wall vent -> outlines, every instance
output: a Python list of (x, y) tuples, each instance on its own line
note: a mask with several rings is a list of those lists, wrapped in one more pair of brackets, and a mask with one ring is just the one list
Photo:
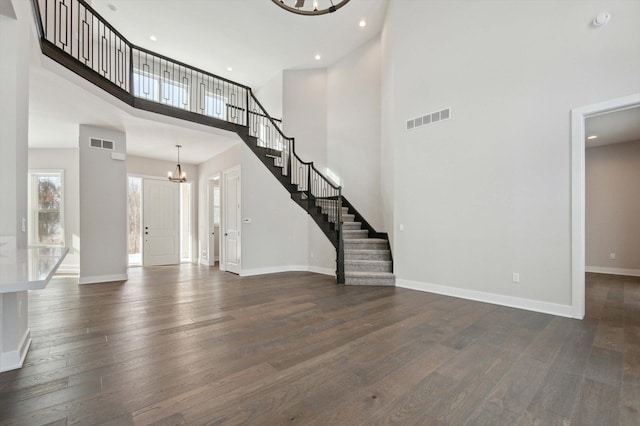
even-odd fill
[(451, 107), (438, 111), (432, 112), (410, 120), (406, 121), (406, 130), (411, 130), (423, 126), (432, 124), (452, 118), (451, 117)]
[(90, 141), (90, 146), (93, 148), (103, 149), (113, 151), (115, 146), (114, 141), (98, 139), (96, 138), (91, 138)]

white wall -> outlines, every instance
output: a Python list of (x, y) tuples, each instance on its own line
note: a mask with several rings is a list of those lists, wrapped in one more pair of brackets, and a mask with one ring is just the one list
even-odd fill
[(263, 85), (254, 91), (254, 94), (258, 100), (266, 110), (269, 115), (273, 118), (282, 119), (283, 103), (283, 73), (279, 72), (271, 78)]
[[(392, 1), (386, 23), (383, 64), (392, 61), (393, 67), (384, 67), (385, 99), (393, 107), (385, 110), (383, 120), (392, 127), (382, 134), (395, 159), (393, 199), (394, 256), (399, 285), (485, 297), (520, 306), (567, 313), (571, 300), (570, 177), (570, 109), (640, 91), (640, 55), (629, 54), (640, 51), (640, 2), (613, 1), (601, 2), (565, 1), (510, 2), (496, 1), (424, 1)], [(452, 107), (452, 119), (406, 132), (405, 120), (447, 107)], [(613, 16), (608, 26), (598, 29), (589, 25), (596, 14), (606, 8)], [(512, 284), (512, 272), (520, 272), (520, 283)], [(404, 232), (397, 231), (400, 224), (404, 225)]]
[(127, 248), (127, 172), (125, 162), (111, 159), (112, 151), (93, 148), (90, 147), (90, 138), (96, 138), (114, 141), (115, 148), (113, 152), (125, 154), (126, 150), (126, 136), (123, 132), (94, 126), (80, 125), (79, 134), (80, 186), (80, 234), (82, 239), (79, 284), (127, 280), (128, 253)]
[(328, 68), (327, 89), (327, 145), (328, 167), (341, 178), (344, 194), (355, 207), (378, 232), (382, 231), (381, 198), (381, 51), (380, 38), (375, 38)]
[[(633, 272), (640, 276), (640, 141), (590, 148), (586, 150), (585, 164), (586, 244), (586, 262), (588, 270), (626, 273)], [(615, 259), (610, 259), (610, 253), (615, 253)]]
[[(155, 177), (163, 179), (167, 179), (167, 171), (175, 172), (176, 164), (175, 162), (159, 160), (136, 156), (127, 155), (126, 163), (127, 175), (151, 178)], [(191, 215), (190, 219), (191, 223), (191, 245), (192, 261), (197, 264), (198, 258), (198, 214), (197, 210), (199, 193), (198, 188), (198, 166), (181, 162), (181, 168), (186, 174), (188, 183), (191, 183), (191, 207), (190, 209)]]
[[(27, 217), (28, 107), (29, 60), (32, 43), (30, 32), (32, 20), (30, 6), (25, 2), (3, 0), (0, 4), (0, 181), (2, 192), (0, 198), (0, 237), (14, 248), (22, 249), (27, 247), (27, 232), (23, 225)], [(0, 371), (21, 367), (31, 341), (28, 325), (28, 296), (27, 291), (0, 294)]]
[(10, 15), (16, 14), (18, 19), (0, 15), (0, 73), (0, 182), (3, 188), (0, 200), (0, 236), (14, 237), (18, 248), (27, 248), (27, 233), (22, 228), (22, 223), (27, 217), (27, 166), (29, 87), (29, 61), (31, 45), (30, 25), (33, 19), (29, 16), (31, 10), (28, 4), (17, 2), (13, 7), (9, 4), (5, 4), (2, 10)]
[[(207, 215), (207, 208), (209, 200), (208, 191), (208, 181), (218, 174), (222, 178), (222, 172), (227, 169), (231, 168), (242, 163), (242, 151), (241, 142), (239, 139), (239, 143), (220, 154), (198, 165), (198, 222), (198, 251), (194, 252), (194, 258), (198, 258), (195, 254), (199, 253), (200, 263), (208, 264), (208, 243), (209, 221)], [(244, 190), (244, 186), (240, 189)], [(245, 183), (241, 182), (242, 186)]]
[(59, 269), (60, 272), (69, 273), (78, 273), (80, 266), (80, 218), (79, 213), (80, 209), (79, 190), (79, 149), (29, 149), (28, 155), (29, 169), (55, 169), (64, 171), (64, 191), (63, 195), (64, 207), (65, 245), (70, 249)]
[(306, 229), (308, 220), (306, 212), (294, 203), (289, 194), (247, 146), (241, 140), (237, 145), (221, 154), (199, 165), (199, 183), (200, 201), (199, 212), (200, 262), (206, 264), (208, 259), (207, 247), (208, 229), (207, 207), (208, 199), (207, 192), (208, 180), (217, 175), (222, 176), (224, 170), (240, 165), (241, 169), (241, 208), (243, 221), (250, 218), (251, 223), (242, 223), (241, 234), (241, 257), (242, 275), (251, 275), (291, 270), (308, 270), (307, 257), (308, 239)]
[(307, 270), (308, 261), (307, 213), (292, 200), (289, 193), (276, 179), (247, 146), (242, 143), (242, 167), (241, 174), (242, 196), (242, 220), (250, 219), (252, 223), (242, 223), (242, 274), (246, 275), (287, 270)]
[(313, 69), (309, 70), (285, 70), (283, 86), (283, 129), (286, 136), (295, 138), (295, 145), (296, 151), (303, 161), (313, 161), (317, 169), (323, 172), (327, 164), (327, 74), (326, 69)]

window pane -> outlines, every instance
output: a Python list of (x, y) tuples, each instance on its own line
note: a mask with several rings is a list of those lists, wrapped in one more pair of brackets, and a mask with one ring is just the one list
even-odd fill
[(38, 214), (38, 242), (42, 244), (62, 244), (62, 229), (60, 219), (60, 211), (40, 211)]
[(141, 250), (141, 204), (142, 200), (141, 191), (142, 179), (138, 178), (128, 177), (128, 184), (128, 243), (129, 265), (140, 265), (142, 261)]
[(61, 203), (61, 178), (52, 176), (43, 176), (38, 178), (38, 210), (59, 210)]

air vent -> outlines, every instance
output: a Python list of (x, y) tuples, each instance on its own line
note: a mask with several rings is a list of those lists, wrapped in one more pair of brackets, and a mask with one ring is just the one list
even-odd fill
[(406, 124), (406, 129), (410, 130), (427, 125), (433, 124), (445, 120), (450, 119), (451, 115), (451, 108), (447, 108), (442, 110), (429, 113), (424, 115), (407, 121)]
[(104, 140), (95, 138), (91, 138), (90, 141), (90, 146), (93, 148), (103, 149), (113, 151), (115, 146), (114, 141)]

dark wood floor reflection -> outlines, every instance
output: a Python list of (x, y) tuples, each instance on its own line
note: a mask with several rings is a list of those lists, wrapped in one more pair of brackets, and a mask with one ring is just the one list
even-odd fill
[(30, 292), (30, 318), (33, 342), (23, 369), (0, 374), (0, 424), (160, 424), (164, 425), (239, 424), (283, 424), (352, 425), (356, 424), (547, 425), (640, 425), (640, 279), (590, 274), (587, 278), (587, 319), (580, 321), (403, 289), (336, 286), (329, 276), (297, 272), (242, 278), (200, 266), (186, 265), (130, 270), (129, 282), (77, 286), (72, 278), (55, 278), (46, 290)]

